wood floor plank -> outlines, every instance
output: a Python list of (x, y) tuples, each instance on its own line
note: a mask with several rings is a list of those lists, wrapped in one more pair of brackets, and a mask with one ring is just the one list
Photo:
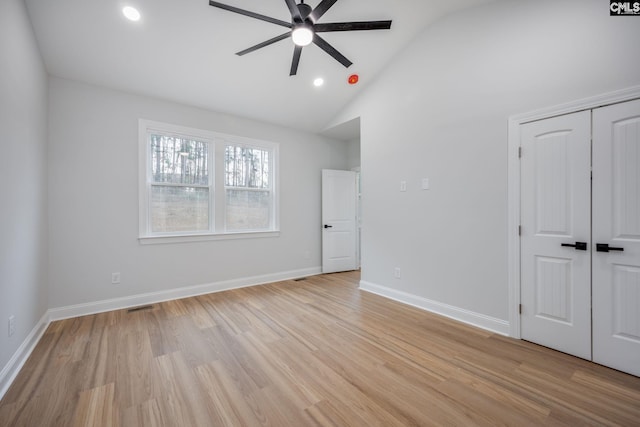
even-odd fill
[(309, 427), (380, 426), (640, 426), (640, 379), (524, 341), (514, 340), (358, 290), (359, 271), (309, 277), (300, 281), (286, 281), (155, 304), (142, 310), (120, 310), (51, 323), (0, 404), (0, 426), (249, 426)]
[(129, 426), (166, 427), (173, 425), (171, 420), (167, 420), (163, 419), (158, 403), (156, 399), (153, 399), (125, 409), (124, 410), (120, 425), (124, 427)]
[(260, 426), (263, 424), (251, 408), (256, 406), (249, 403), (251, 399), (251, 393), (246, 393), (238, 387), (237, 383), (220, 361), (217, 361), (195, 368), (197, 381), (206, 394), (214, 408), (211, 420), (213, 425), (220, 426), (246, 426), (250, 427), (255, 426)]
[(177, 352), (161, 356), (154, 359), (152, 368), (154, 377), (154, 394), (159, 405), (162, 419), (170, 420), (175, 426), (210, 426), (210, 420), (215, 413), (213, 406), (198, 387), (194, 371), (190, 369), (181, 352)]
[(181, 317), (168, 320), (176, 330), (181, 332), (175, 338), (178, 350), (182, 353), (189, 364), (192, 368), (219, 358), (219, 354), (218, 349), (209, 338), (211, 329), (200, 329), (195, 321), (189, 316)]
[[(82, 378), (81, 389), (84, 390), (102, 386), (111, 383), (115, 383), (117, 372), (116, 366), (118, 358), (118, 348), (120, 336), (115, 328), (107, 326), (101, 321), (94, 325), (95, 329), (92, 333), (84, 354), (79, 364), (79, 370), (76, 375)], [(107, 320), (107, 316), (100, 315), (96, 317), (102, 320)]]
[(198, 328), (204, 329), (216, 326), (215, 320), (211, 316), (207, 310), (202, 303), (201, 299), (192, 298), (184, 301), (188, 301), (187, 308), (189, 312), (191, 318)]
[(150, 362), (153, 358), (151, 347), (147, 334), (141, 332), (134, 329), (128, 331), (121, 336), (117, 344), (117, 355), (115, 361), (117, 402), (124, 408), (144, 402), (152, 398), (152, 375)]
[(273, 346), (281, 343), (264, 342), (257, 336), (251, 332), (247, 332), (240, 338), (244, 348), (251, 349), (250, 351), (262, 355), (256, 358), (262, 370), (269, 380), (269, 383), (280, 390), (288, 396), (288, 400), (299, 408), (305, 408), (318, 402), (323, 398), (322, 394), (316, 392), (305, 376), (296, 372), (293, 365), (296, 361), (289, 357), (292, 353), (287, 345), (287, 351), (281, 352), (274, 351)]
[(119, 420), (114, 400), (115, 394), (115, 383), (109, 383), (107, 385), (91, 389), (80, 393), (73, 420), (73, 427), (87, 427), (114, 426)]
[(156, 357), (175, 352), (180, 350), (180, 344), (178, 337), (180, 332), (179, 329), (175, 324), (174, 318), (168, 317), (160, 305), (159, 309), (144, 313), (146, 320), (147, 331), (151, 344), (153, 355)]

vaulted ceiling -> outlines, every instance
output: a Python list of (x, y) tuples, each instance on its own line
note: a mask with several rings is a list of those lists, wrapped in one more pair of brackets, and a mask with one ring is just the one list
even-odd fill
[[(209, 109), (312, 132), (320, 132), (348, 102), (374, 80), (388, 62), (430, 23), (456, 10), (485, 3), (490, 0), (338, 0), (320, 22), (336, 22), (392, 19), (391, 30), (323, 33), (324, 38), (354, 63), (348, 70), (315, 45), (304, 47), (297, 76), (289, 76), (294, 45), (289, 38), (244, 56), (234, 55), (239, 51), (283, 33), (286, 28), (209, 6), (208, 0), (122, 0), (110, 1), (66, 0), (25, 0), (48, 72), (52, 75)], [(284, 0), (223, 0), (220, 2), (286, 21), (292, 20)], [(143, 17), (138, 23), (124, 19), (122, 8), (127, 5), (135, 6)], [(358, 73), (361, 81), (353, 87), (347, 83), (348, 75)], [(312, 83), (318, 76), (324, 79), (325, 85), (317, 89)], [(317, 6), (321, 0), (306, 0), (311, 7)]]

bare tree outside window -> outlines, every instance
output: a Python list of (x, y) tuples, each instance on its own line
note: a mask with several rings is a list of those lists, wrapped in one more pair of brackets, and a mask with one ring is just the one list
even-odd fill
[(197, 232), (209, 230), (209, 192), (208, 143), (170, 136), (150, 134), (151, 174), (151, 232), (169, 233), (174, 232)]
[(263, 189), (270, 189), (270, 152), (260, 149), (237, 146), (227, 146), (225, 152), (225, 168), (226, 172), (225, 179), (225, 186), (230, 187), (237, 187)]
[(271, 225), (272, 199), (271, 184), (271, 156), (269, 151), (256, 148), (227, 145), (225, 151), (226, 228), (229, 231), (236, 231), (270, 229)]

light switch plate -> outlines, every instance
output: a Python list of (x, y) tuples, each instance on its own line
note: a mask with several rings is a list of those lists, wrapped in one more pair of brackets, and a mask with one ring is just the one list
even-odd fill
[(421, 186), (422, 190), (429, 190), (429, 178), (422, 178), (421, 182)]

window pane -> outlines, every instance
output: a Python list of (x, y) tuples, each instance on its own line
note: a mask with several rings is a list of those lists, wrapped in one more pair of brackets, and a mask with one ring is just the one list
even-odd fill
[(271, 192), (265, 191), (226, 189), (226, 228), (229, 231), (258, 230), (270, 229), (271, 225)]
[(151, 154), (151, 182), (197, 185), (209, 185), (208, 168), (208, 153), (209, 143), (163, 135), (150, 134)]
[(225, 186), (230, 187), (241, 187), (261, 189), (270, 189), (270, 172), (271, 160), (269, 151), (254, 148), (250, 148), (238, 146), (227, 146), (225, 150)]
[(209, 228), (209, 190), (205, 188), (159, 186), (154, 185), (151, 189), (151, 228), (153, 233), (174, 232), (188, 232), (207, 231)]

